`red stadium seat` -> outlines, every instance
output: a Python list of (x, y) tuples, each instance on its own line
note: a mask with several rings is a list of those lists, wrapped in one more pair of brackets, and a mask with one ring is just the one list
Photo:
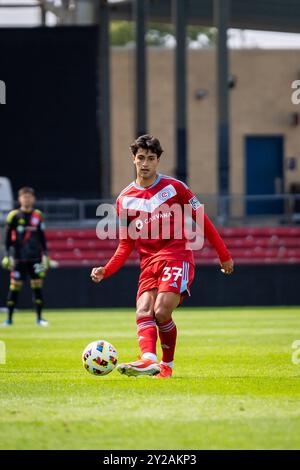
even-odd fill
[[(219, 230), (221, 235), (228, 247), (236, 264), (291, 264), (300, 263), (300, 227), (253, 228), (249, 227), (239, 227), (237, 228), (223, 228)], [(47, 236), (50, 254), (53, 259), (58, 261), (60, 266), (88, 266), (103, 265), (110, 259), (118, 245), (118, 240), (111, 239), (99, 240), (94, 229), (57, 229), (47, 231)], [(203, 248), (194, 252), (196, 264), (218, 264), (219, 262), (216, 252), (209, 242), (205, 241)], [(127, 265), (139, 265), (139, 255), (135, 250), (127, 261)]]

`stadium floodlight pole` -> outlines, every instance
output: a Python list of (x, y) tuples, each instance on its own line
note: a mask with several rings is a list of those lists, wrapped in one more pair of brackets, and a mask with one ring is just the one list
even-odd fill
[(44, 1), (41, 1), (40, 4), (40, 15), (41, 25), (45, 27), (46, 25), (46, 14), (47, 12)]
[(101, 197), (111, 199), (111, 155), (110, 151), (111, 135), (110, 110), (110, 57), (109, 34), (109, 6), (107, 0), (100, 0), (99, 5), (99, 43), (98, 52), (99, 56), (98, 67), (99, 86), (98, 115), (98, 121), (100, 128), (99, 132), (100, 138), (100, 147), (101, 151), (100, 155), (101, 181)]
[(186, 102), (186, 30), (187, 2), (184, 0), (173, 0), (172, 6), (173, 12), (176, 39), (175, 60), (175, 127), (176, 167), (176, 177), (182, 181), (187, 182), (187, 136), (186, 123), (187, 119)]
[(146, 30), (145, 24), (146, 20), (146, 16), (147, 0), (134, 0), (133, 5), (133, 12), (135, 27), (135, 39), (136, 43), (135, 52), (135, 80), (136, 84), (135, 89), (135, 133), (136, 137), (145, 134), (147, 131), (147, 59), (146, 55), (147, 52), (145, 36)]
[(227, 33), (229, 18), (230, 4), (230, 0), (214, 0), (214, 18), (217, 29), (217, 46), (216, 50), (217, 60), (217, 157), (218, 179), (218, 194), (219, 198), (218, 211), (218, 219), (221, 224), (225, 224), (229, 213), (229, 168), (230, 149), (229, 128), (229, 104), (228, 81), (229, 76), (228, 69), (228, 58)]

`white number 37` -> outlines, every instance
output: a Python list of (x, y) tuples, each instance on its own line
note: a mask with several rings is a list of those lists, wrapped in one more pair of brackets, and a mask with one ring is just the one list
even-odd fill
[(162, 281), (166, 281), (170, 280), (172, 276), (174, 277), (174, 281), (177, 281), (179, 277), (182, 277), (182, 268), (174, 267), (165, 267), (163, 270), (164, 276), (162, 277)]

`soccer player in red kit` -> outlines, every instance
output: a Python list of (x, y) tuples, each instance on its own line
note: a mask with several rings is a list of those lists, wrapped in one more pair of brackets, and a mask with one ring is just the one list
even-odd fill
[[(117, 199), (116, 208), (119, 219), (119, 245), (114, 255), (104, 267), (92, 268), (91, 277), (94, 282), (99, 282), (115, 273), (125, 262), (135, 247), (140, 255), (141, 270), (136, 301), (136, 320), (139, 346), (141, 351), (140, 360), (118, 365), (117, 370), (121, 373), (130, 376), (151, 375), (157, 378), (166, 378), (172, 375), (177, 330), (171, 314), (185, 297), (190, 295), (190, 287), (194, 277), (194, 261), (193, 252), (189, 245), (187, 233), (184, 229), (185, 217), (181, 217), (177, 209), (187, 208), (192, 218), (198, 223), (200, 211), (203, 207), (195, 196), (184, 183), (174, 178), (157, 173), (158, 163), (163, 152), (159, 140), (148, 134), (136, 139), (130, 147), (137, 175), (136, 179), (121, 192)], [(233, 271), (233, 262), (226, 246), (209, 218), (202, 212), (204, 234), (217, 251), (223, 273), (230, 275)], [(158, 363), (156, 348), (158, 334), (162, 350), (162, 361)]]

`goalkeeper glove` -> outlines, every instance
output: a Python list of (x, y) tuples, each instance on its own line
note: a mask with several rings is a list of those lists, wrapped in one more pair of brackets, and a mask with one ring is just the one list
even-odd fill
[(50, 259), (48, 255), (43, 255), (42, 258), (42, 264), (44, 268), (45, 272), (46, 271), (50, 268)]
[(3, 268), (8, 270), (12, 270), (14, 266), (14, 261), (13, 257), (9, 256), (4, 256), (2, 260), (2, 266)]

